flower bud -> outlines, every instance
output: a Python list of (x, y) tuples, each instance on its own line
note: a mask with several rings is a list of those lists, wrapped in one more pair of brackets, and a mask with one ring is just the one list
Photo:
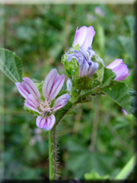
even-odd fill
[(93, 39), (93, 38), (95, 34), (94, 28), (92, 26), (88, 27), (84, 26), (79, 29), (77, 28), (79, 27), (77, 27), (74, 40), (73, 45), (74, 48), (78, 43), (79, 45), (79, 46), (83, 48), (85, 50), (87, 50), (90, 46), (91, 48), (91, 46)]
[(111, 64), (106, 67), (107, 68), (112, 69), (112, 70), (116, 75), (115, 81), (116, 80), (120, 81), (124, 79), (131, 74), (127, 72), (130, 70), (128, 69), (126, 63), (125, 65), (122, 59), (115, 59)]

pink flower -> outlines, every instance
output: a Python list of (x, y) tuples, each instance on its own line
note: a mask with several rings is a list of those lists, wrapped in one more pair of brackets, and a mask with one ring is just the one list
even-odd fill
[(73, 45), (74, 48), (78, 43), (79, 45), (79, 46), (83, 48), (85, 50), (87, 50), (90, 46), (91, 48), (91, 46), (93, 39), (93, 38), (95, 34), (94, 28), (92, 26), (88, 27), (84, 26), (78, 29), (78, 27), (77, 27), (74, 40)]
[[(65, 76), (64, 75), (60, 76), (57, 71), (56, 69), (52, 69), (49, 73), (45, 79), (42, 89), (43, 96), (42, 97), (38, 89), (32, 80), (26, 77), (22, 79), (24, 80), (24, 81), (20, 83), (16, 83), (17, 88), (21, 95), (26, 99), (25, 106), (32, 110), (37, 112), (39, 115), (36, 120), (36, 125), (40, 128), (42, 128), (48, 130), (52, 129), (55, 123), (55, 119), (54, 112), (60, 109), (66, 105), (70, 97), (68, 94), (64, 94), (57, 98), (55, 101), (53, 106), (51, 106), (52, 101), (53, 101), (60, 91), (63, 85), (65, 80)], [(44, 101), (43, 99), (44, 97)]]
[(128, 69), (126, 63), (125, 65), (122, 59), (115, 59), (111, 64), (106, 67), (107, 68), (112, 69), (112, 70), (116, 75), (115, 81), (116, 80), (120, 81), (124, 79), (131, 74), (127, 72), (130, 70)]

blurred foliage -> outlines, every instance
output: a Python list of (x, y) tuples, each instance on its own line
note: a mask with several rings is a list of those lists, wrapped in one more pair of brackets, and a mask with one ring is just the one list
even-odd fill
[[(134, 69), (135, 65), (134, 60), (133, 37), (134, 33), (133, 30), (134, 24), (133, 7), (129, 5), (46, 5), (4, 5), (5, 20), (4, 23), (5, 28), (4, 33), (4, 47), (14, 52), (21, 58), (23, 66), (23, 75), (38, 80), (43, 80), (52, 67), (57, 67), (60, 73), (64, 73), (61, 61), (61, 57), (72, 45), (75, 33), (76, 27), (80, 27), (84, 25), (88, 26), (92, 25), (95, 28), (96, 34), (93, 41), (92, 48), (100, 55), (107, 65), (117, 58), (122, 58), (127, 65), (131, 72), (130, 76), (125, 79), (130, 88), (134, 88)], [(75, 179), (73, 178), (84, 179), (85, 173), (94, 172), (91, 177), (97, 176), (104, 177), (108, 175), (111, 177), (115, 177), (133, 154), (134, 150), (135, 122), (135, 118), (131, 115), (123, 115), (121, 108), (108, 98), (103, 96), (93, 98), (92, 103), (83, 104), (78, 105), (76, 110), (80, 112), (66, 116), (58, 126), (58, 130), (57, 135), (58, 139), (59, 157), (61, 176), (62, 179)], [(12, 82), (4, 76), (4, 82), (3, 86), (4, 92), (4, 111), (0, 108), (0, 112), (4, 119), (5, 148), (4, 149), (5, 179), (40, 180), (48, 180), (48, 139), (47, 132), (36, 127), (35, 117), (26, 113), (23, 109), (23, 99)], [(94, 11), (97, 6), (100, 6), (105, 15), (101, 16)], [(0, 7), (0, 11), (3, 11), (3, 7)]]

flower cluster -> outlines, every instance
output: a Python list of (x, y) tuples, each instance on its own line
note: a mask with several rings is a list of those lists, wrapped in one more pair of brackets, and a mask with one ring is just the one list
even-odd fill
[(24, 81), (20, 83), (21, 82), (16, 83), (17, 88), (21, 95), (26, 99), (25, 106), (33, 111), (37, 112), (38, 114), (36, 121), (37, 126), (44, 129), (49, 130), (53, 127), (55, 123), (55, 119), (54, 112), (60, 109), (66, 105), (70, 97), (67, 93), (62, 95), (59, 97), (54, 101), (54, 100), (60, 91), (63, 85), (65, 80), (65, 76), (64, 75), (60, 76), (57, 71), (56, 69), (52, 69), (49, 73), (45, 79), (42, 89), (42, 96), (40, 93), (34, 82), (30, 79), (26, 77), (23, 78)]
[[(79, 95), (82, 90), (89, 90), (99, 86), (101, 82), (98, 78), (97, 70), (100, 70), (99, 61), (102, 64), (101, 69), (105, 67), (103, 62), (101, 58), (96, 55), (95, 51), (92, 50), (91, 46), (95, 33), (93, 26), (88, 27), (84, 26), (79, 29), (77, 28), (72, 48), (70, 49), (68, 53), (65, 53), (63, 62), (66, 72), (71, 79), (67, 79), (67, 90), (69, 94), (70, 92), (71, 98), (70, 102), (74, 103), (79, 99)], [(65, 79), (64, 75), (60, 76), (56, 69), (52, 69), (46, 77), (42, 87), (42, 94), (38, 89), (35, 84), (32, 80), (26, 77), (23, 78), (24, 81), (20, 83), (16, 83), (17, 88), (20, 93), (25, 99), (25, 106), (35, 113), (37, 116), (36, 123), (38, 127), (48, 130), (52, 129), (55, 123), (55, 117), (54, 113), (58, 110), (62, 108), (67, 104), (70, 97), (67, 93), (60, 96), (56, 99), (56, 98), (60, 91), (64, 83)], [(122, 59), (116, 59), (109, 65), (105, 68), (112, 69), (116, 76), (114, 80), (120, 81), (126, 78), (130, 74), (126, 64), (125, 65)]]
[[(68, 56), (67, 60), (70, 61), (74, 58), (76, 59), (79, 65), (79, 77), (81, 77), (86, 76), (90, 78), (95, 72), (98, 68), (98, 63), (93, 62), (91, 59), (92, 57), (95, 53), (91, 48), (91, 43), (92, 45), (93, 38), (95, 34), (94, 28), (92, 26), (88, 27), (84, 26), (79, 29), (77, 27), (73, 44), (73, 48), (71, 50), (70, 48), (70, 53), (66, 53), (67, 57)], [(80, 46), (79, 50), (75, 50), (74, 46), (75, 47), (76, 46), (78, 45)]]
[[(91, 47), (92, 42), (95, 35), (95, 32), (93, 27), (92, 26), (88, 27), (84, 26), (79, 29), (77, 27), (73, 44), (73, 48), (70, 49), (69, 53), (66, 53), (67, 57), (68, 55), (67, 61), (69, 62), (74, 58), (76, 59), (79, 65), (79, 77), (81, 77), (86, 76), (90, 78), (97, 70), (99, 66), (98, 63), (92, 61), (92, 57), (95, 55), (95, 51), (92, 50)], [(116, 75), (115, 81), (116, 80), (120, 81), (126, 78), (130, 74), (126, 64), (125, 65), (122, 59), (116, 59), (109, 65), (105, 68), (113, 69), (112, 70)], [(79, 50), (75, 50), (75, 48), (78, 44), (79, 46)]]

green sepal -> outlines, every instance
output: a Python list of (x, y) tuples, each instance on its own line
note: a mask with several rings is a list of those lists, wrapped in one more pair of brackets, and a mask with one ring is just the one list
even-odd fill
[(101, 68), (105, 67), (105, 65), (103, 59), (98, 56), (96, 53), (94, 56), (93, 54), (92, 61), (99, 63), (97, 64), (99, 64), (98, 70), (103, 69)]
[(40, 88), (41, 90), (44, 82), (45, 81), (42, 81), (38, 83), (35, 82), (36, 87), (40, 90)]
[(35, 83), (35, 84), (39, 91), (41, 95), (43, 95), (42, 90), (42, 88), (44, 81), (39, 82), (41, 83)]
[(74, 47), (73, 48), (73, 49), (79, 51), (80, 45), (78, 44)]
[(81, 90), (89, 90), (94, 88), (98, 86), (99, 84), (100, 86), (100, 81), (97, 80), (98, 77), (96, 73), (90, 78), (89, 78), (86, 76), (78, 78), (73, 79), (72, 82), (73, 86), (78, 89)]
[(71, 79), (73, 77), (78, 77), (79, 75), (79, 66), (75, 58), (72, 58), (70, 62), (68, 60), (67, 62), (67, 57), (65, 54), (62, 58), (62, 62), (64, 66), (64, 68), (68, 77)]
[(125, 109), (128, 113), (130, 112), (131, 98), (129, 94), (129, 90), (127, 84), (125, 82), (115, 81), (111, 81), (111, 82), (108, 86), (101, 88), (101, 91), (108, 96), (115, 102), (120, 106)]
[(102, 82), (104, 73), (104, 69), (99, 69), (101, 70), (97, 70), (96, 73), (98, 76), (98, 80)]
[(113, 69), (104, 68), (104, 72), (103, 77), (101, 88), (108, 86), (112, 80), (115, 80), (113, 79), (117, 76), (116, 75), (112, 70)]
[(69, 92), (66, 90), (61, 90), (57, 96), (55, 97), (57, 98), (64, 94), (67, 94)]

